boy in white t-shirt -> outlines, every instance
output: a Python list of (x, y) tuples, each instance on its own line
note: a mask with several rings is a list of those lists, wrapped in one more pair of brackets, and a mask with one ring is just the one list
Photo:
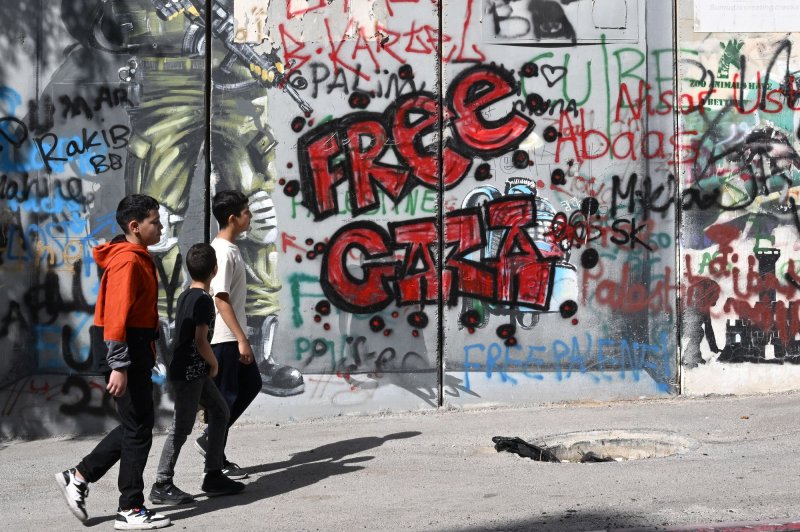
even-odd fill
[[(218, 272), (211, 282), (210, 293), (214, 298), (216, 313), (215, 328), (210, 342), (219, 367), (218, 373), (214, 380), (230, 409), (229, 428), (262, 390), (262, 379), (247, 334), (245, 307), (247, 287), (245, 265), (241, 252), (235, 242), (236, 238), (249, 229), (252, 216), (246, 195), (238, 191), (226, 190), (217, 193), (212, 200), (212, 212), (219, 225), (219, 232), (211, 243), (217, 258)], [(228, 461), (225, 456), (223, 472), (231, 479), (242, 479), (248, 477), (236, 464)], [(196, 440), (195, 447), (204, 455), (207, 448), (207, 439), (204, 433)]]

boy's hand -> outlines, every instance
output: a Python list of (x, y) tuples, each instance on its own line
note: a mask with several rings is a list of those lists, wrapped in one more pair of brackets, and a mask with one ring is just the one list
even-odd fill
[(219, 368), (218, 363), (216, 359), (214, 359), (213, 362), (207, 363), (209, 364), (208, 375), (212, 379), (217, 376)]
[(126, 370), (112, 370), (107, 388), (107, 390), (113, 397), (121, 397), (125, 392), (127, 385), (127, 374)]
[(240, 355), (240, 362), (247, 365), (254, 363), (254, 355), (252, 349), (248, 340), (238, 341), (238, 348)]

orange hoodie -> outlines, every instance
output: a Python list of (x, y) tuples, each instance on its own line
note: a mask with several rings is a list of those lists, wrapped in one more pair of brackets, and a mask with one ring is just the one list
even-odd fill
[(104, 327), (104, 340), (123, 343), (127, 341), (127, 328), (149, 329), (156, 332), (158, 325), (157, 298), (158, 294), (156, 267), (146, 247), (128, 242), (123, 235), (118, 235), (111, 242), (99, 245), (92, 250), (96, 263), (104, 270), (95, 309), (94, 325)]

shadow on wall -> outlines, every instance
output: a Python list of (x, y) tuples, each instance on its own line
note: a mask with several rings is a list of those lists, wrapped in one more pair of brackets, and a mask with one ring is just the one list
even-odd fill
[[(0, 63), (0, 86), (10, 85), (10, 78), (18, 76), (27, 64), (37, 63), (37, 71), (45, 71), (63, 60), (74, 44), (64, 47), (64, 41), (53, 37), (53, 33), (65, 27), (71, 36), (88, 49), (96, 34), (92, 27), (101, 16), (105, 3), (99, 0), (63, 0), (59, 9), (54, 3), (43, 0), (4, 0), (0, 12), (0, 27), (4, 28), (4, 32), (0, 33), (0, 49), (9, 51)], [(92, 61), (81, 64), (86, 71), (86, 80), (97, 79), (90, 73), (95, 65)]]

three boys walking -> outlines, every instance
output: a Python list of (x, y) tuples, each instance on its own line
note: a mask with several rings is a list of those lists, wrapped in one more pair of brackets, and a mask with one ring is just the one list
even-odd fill
[[(208, 428), (194, 444), (205, 455), (205, 473), (202, 488), (209, 496), (238, 493), (246, 486), (233, 478), (247, 478), (237, 465), (225, 459), (224, 449), (229, 429), (261, 390), (261, 378), (247, 336), (245, 309), (246, 287), (244, 262), (234, 239), (249, 228), (251, 216), (246, 196), (236, 191), (223, 191), (215, 195), (211, 209), (221, 228), (212, 244), (196, 244), (187, 252), (186, 264), (193, 283), (178, 297), (173, 355), (168, 374), (175, 391), (175, 415), (163, 449), (149, 500), (154, 503), (183, 504), (194, 499), (173, 484), (174, 469), (180, 452), (194, 424), (198, 405), (207, 409)], [(87, 521), (86, 501), (90, 483), (98, 481), (115, 463), (120, 462), (118, 482), (120, 494), (114, 529), (154, 529), (170, 525), (170, 519), (144, 507), (143, 474), (152, 441), (154, 410), (151, 371), (155, 363), (154, 343), (158, 328), (156, 267), (146, 248), (159, 242), (162, 229), (158, 202), (147, 195), (126, 196), (117, 207), (116, 220), (125, 233), (94, 249), (94, 258), (103, 271), (95, 311), (94, 326), (102, 331), (101, 367), (106, 367), (107, 391), (114, 397), (120, 422), (77, 466), (54, 476), (72, 513), (83, 522)]]

